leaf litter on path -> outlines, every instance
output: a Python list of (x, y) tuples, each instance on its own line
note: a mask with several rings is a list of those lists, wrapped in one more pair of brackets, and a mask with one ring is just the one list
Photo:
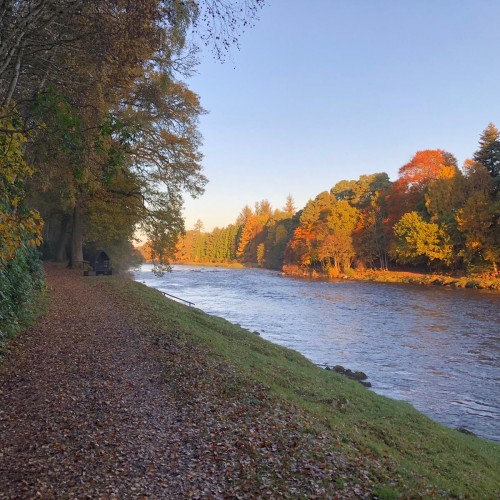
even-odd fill
[[(319, 432), (312, 432), (316, 423), (291, 405), (272, 399), (266, 388), (250, 381), (243, 383), (233, 368), (206, 356), (201, 347), (187, 341), (172, 324), (171, 335), (155, 331), (127, 301), (113, 295), (106, 280), (84, 278), (74, 272), (47, 265), (47, 279), (53, 290), (53, 300), (49, 312), (25, 334), (12, 342), (0, 376), (0, 498), (63, 497), (116, 498), (274, 498), (287, 497), (328, 498), (369, 497), (372, 485), (370, 475), (356, 457), (347, 457), (332, 447), (332, 440)], [(239, 391), (230, 389), (239, 384)]]

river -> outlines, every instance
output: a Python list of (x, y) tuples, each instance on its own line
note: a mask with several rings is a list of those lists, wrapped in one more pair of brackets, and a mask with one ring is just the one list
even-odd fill
[(230, 269), (209, 267), (175, 266), (173, 271), (157, 279), (147, 264), (134, 274), (136, 280), (195, 303), (197, 307), (210, 314), (219, 316), (253, 331), (258, 331), (264, 339), (299, 351), (316, 364), (340, 365), (367, 373), (374, 391), (392, 398), (407, 401), (434, 420), (454, 428), (465, 427), (480, 436), (500, 442), (500, 295), (493, 292), (398, 284), (346, 281), (331, 282), (315, 281), (284, 277), (277, 272), (254, 269)]

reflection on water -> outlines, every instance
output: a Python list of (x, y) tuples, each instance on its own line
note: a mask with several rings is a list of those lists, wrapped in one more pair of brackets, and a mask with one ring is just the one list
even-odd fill
[(241, 270), (203, 267), (175, 266), (174, 271), (161, 278), (154, 277), (148, 265), (134, 275), (138, 281), (189, 300), (208, 313), (220, 316), (251, 330), (260, 332), (264, 338), (299, 351), (317, 364), (340, 364), (368, 374), (376, 392), (409, 402), (432, 418), (452, 427), (466, 427), (481, 436), (500, 441), (500, 298), (497, 294), (472, 290), (451, 290), (446, 288), (363, 282), (330, 282), (308, 281), (282, 277), (276, 272), (247, 269)]

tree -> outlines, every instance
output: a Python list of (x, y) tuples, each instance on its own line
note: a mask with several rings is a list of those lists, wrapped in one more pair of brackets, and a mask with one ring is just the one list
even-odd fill
[(238, 244), (238, 248), (237, 255), (241, 262), (247, 262), (249, 263), (258, 261), (257, 251), (260, 244), (264, 243), (266, 236), (264, 228), (269, 216), (265, 213), (260, 215), (256, 214), (249, 217), (243, 226), (240, 238)]
[(500, 260), (500, 227), (498, 221), (500, 210), (500, 202), (493, 193), (493, 179), (483, 164), (470, 162), (465, 181), (467, 196), (466, 201), (456, 214), (458, 228), (465, 238), (465, 258), (470, 267), (476, 260), (485, 260), (491, 263), (494, 274), (498, 274), (498, 264)]
[[(45, 99), (50, 105), (43, 108), (43, 122), (51, 124), (52, 137), (70, 138), (59, 143), (71, 145), (61, 165), (68, 164), (73, 174), (63, 185), (71, 188), (72, 246), (72, 263), (78, 267), (83, 259), (82, 245), (85, 239), (87, 206), (99, 191), (110, 189), (113, 177), (119, 175), (127, 177), (130, 185), (128, 192), (122, 190), (120, 197), (112, 197), (115, 201), (135, 208), (136, 218), (145, 233), (152, 239), (154, 234), (158, 239), (150, 243), (153, 255), (164, 260), (167, 246), (171, 249), (179, 234), (184, 229), (181, 214), (183, 189), (195, 196), (201, 193), (206, 180), (201, 174), (199, 147), (200, 139), (197, 129), (197, 119), (202, 110), (197, 96), (181, 83), (164, 74), (140, 69), (133, 84), (117, 89), (113, 94), (104, 95), (86, 92), (94, 100), (93, 107), (96, 111), (89, 116), (80, 110), (78, 102), (72, 104), (57, 92), (55, 102)], [(42, 175), (50, 171), (52, 165), (50, 156), (46, 168), (39, 168)], [(65, 110), (69, 119), (61, 120), (61, 109)], [(40, 147), (34, 151), (34, 156), (40, 161)], [(142, 200), (142, 204), (136, 204), (137, 199)]]
[[(239, 35), (256, 17), (259, 10), (264, 4), (264, 0), (195, 0), (184, 2), (173, 0), (144, 0), (132, 2), (127, 0), (98, 0), (91, 2), (79, 0), (4, 0), (0, 4), (0, 104), (7, 105), (13, 96), (18, 92), (29, 98), (57, 80), (62, 87), (67, 82), (75, 83), (74, 63), (82, 56), (81, 43), (94, 44), (94, 52), (104, 62), (103, 67), (120, 67), (120, 62), (125, 58), (131, 61), (132, 65), (117, 76), (121, 82), (131, 81), (151, 50), (169, 58), (178, 70), (184, 63), (185, 59), (181, 57), (171, 57), (175, 52), (175, 44), (166, 43), (166, 38), (175, 39), (185, 48), (185, 34), (191, 24), (203, 43), (211, 47), (218, 58), (222, 59), (231, 45), (237, 44)], [(101, 81), (94, 79), (96, 73), (88, 72), (85, 78), (106, 88), (118, 82), (108, 79)], [(103, 40), (107, 41), (107, 54), (103, 53)], [(161, 59), (155, 59), (156, 66), (160, 65)]]
[(180, 262), (186, 262), (190, 263), (195, 262), (195, 255), (196, 243), (200, 236), (199, 232), (194, 230), (190, 230), (183, 234), (179, 235), (178, 241), (176, 245), (175, 261)]
[(347, 200), (352, 205), (358, 208), (362, 208), (370, 204), (372, 200), (376, 197), (379, 192), (387, 190), (391, 184), (389, 177), (386, 173), (377, 173), (369, 175), (361, 175), (357, 181), (349, 181), (343, 180), (336, 184), (330, 191), (337, 201)]
[(420, 192), (431, 182), (437, 179), (450, 178), (454, 177), (458, 171), (456, 158), (450, 153), (439, 149), (435, 150), (428, 150), (418, 151), (409, 162), (399, 169), (399, 178), (405, 181), (408, 190)]
[(272, 269), (281, 269), (283, 264), (285, 251), (287, 245), (292, 235), (298, 221), (298, 217), (293, 217), (295, 213), (295, 209), (293, 206), (293, 200), (290, 195), (287, 198), (287, 202), (283, 210), (276, 209), (266, 223), (265, 256), (265, 266)]
[(410, 212), (403, 215), (399, 222), (394, 227), (394, 231), (396, 238), (395, 256), (399, 263), (416, 265), (422, 263), (428, 264), (430, 266), (436, 261), (446, 264), (449, 264), (452, 254), (452, 246), (447, 235), (437, 224), (425, 222), (421, 215), (416, 212)]
[(483, 165), (494, 179), (498, 179), (500, 176), (500, 133), (493, 123), (490, 123), (483, 132), (479, 141), (479, 148), (474, 155), (474, 160)]
[[(263, 2), (259, 0), (215, 0), (180, 2), (173, 0), (142, 0), (136, 3), (125, 0), (100, 0), (93, 2), (78, 0), (4, 0), (0, 7), (0, 99), (8, 105), (16, 99), (21, 103), (24, 122), (19, 122), (19, 129), (37, 127), (37, 135), (33, 135), (33, 157), (37, 157), (37, 146), (43, 145), (47, 137), (70, 137), (78, 139), (71, 145), (73, 151), (57, 164), (38, 165), (43, 185), (65, 178), (61, 183), (62, 191), (68, 190), (63, 210), (57, 210), (57, 187), (51, 191), (49, 212), (60, 219), (62, 230), (71, 220), (72, 262), (78, 266), (83, 258), (82, 247), (90, 221), (89, 216), (93, 198), (134, 207), (143, 228), (152, 239), (150, 250), (162, 260), (173, 247), (178, 234), (184, 230), (181, 214), (183, 191), (195, 196), (202, 192), (205, 179), (200, 173), (199, 137), (194, 116), (201, 111), (197, 97), (173, 76), (191, 72), (194, 53), (186, 43), (186, 31), (194, 22), (199, 33), (207, 26), (205, 41), (216, 47), (228, 47), (236, 38), (241, 25), (252, 19)], [(105, 194), (116, 174), (126, 176), (133, 189), (118, 196)], [(58, 103), (37, 116), (37, 101), (51, 93), (54, 88)], [(51, 119), (50, 113), (56, 113), (61, 105), (75, 118), (74, 125)], [(142, 206), (132, 201), (142, 197)], [(51, 121), (59, 125), (55, 128), (50, 126)], [(3, 133), (12, 133), (7, 127)], [(46, 200), (37, 200), (47, 206)]]
[(295, 214), (296, 210), (295, 203), (293, 198), (291, 194), (288, 194), (286, 200), (284, 208), (283, 206), (283, 211), (285, 212), (287, 216), (291, 217)]
[(458, 171), (455, 176), (448, 178), (437, 179), (429, 186), (425, 195), (425, 206), (432, 222), (443, 224), (451, 224), (459, 207), (463, 205), (466, 195), (464, 176)]
[(342, 233), (351, 234), (356, 226), (359, 216), (359, 211), (354, 207), (349, 204), (345, 199), (334, 204), (326, 221), (329, 230), (335, 233)]
[(369, 175), (361, 175), (357, 181), (341, 181), (332, 188), (331, 193), (337, 201), (348, 203), (359, 210), (357, 222), (352, 232), (353, 242), (358, 263), (360, 266), (364, 265), (375, 266), (377, 260), (381, 268), (387, 268), (386, 238), (382, 222), (386, 215), (384, 199), (392, 186), (387, 173), (376, 173)]
[(378, 200), (374, 201), (371, 205), (360, 212), (358, 221), (353, 233), (353, 243), (359, 267), (367, 266), (372, 267), (378, 267), (384, 270), (388, 270), (388, 260), (387, 249), (388, 251), (387, 239), (384, 228), (385, 208), (383, 205), (383, 197), (381, 196)]
[[(18, 317), (33, 297), (35, 290), (41, 286), (43, 279), (43, 272), (39, 264), (36, 248), (41, 242), (42, 222), (38, 213), (27, 206), (25, 179), (34, 173), (27, 163), (24, 152), (24, 145), (27, 140), (26, 136), (16, 131), (17, 119), (11, 109), (9, 115), (0, 118), (0, 127), (13, 132), (8, 134), (0, 133), (0, 344), (17, 325)], [(0, 106), (0, 117), (4, 114)]]
[(335, 275), (341, 272), (347, 272), (351, 267), (355, 254), (352, 242), (352, 237), (346, 233), (339, 232), (339, 233), (328, 234), (320, 243), (318, 249), (318, 256), (321, 260), (325, 261), (335, 269)]
[(315, 238), (311, 231), (307, 229), (301, 224), (293, 230), (293, 235), (285, 249), (284, 258), (284, 262), (287, 264), (297, 264), (300, 266), (310, 266), (313, 262), (313, 251)]
[(352, 236), (358, 221), (359, 215), (359, 211), (345, 200), (341, 200), (333, 204), (330, 214), (326, 220), (328, 231), (328, 235), (320, 245), (319, 255), (322, 260), (332, 260), (334, 266), (337, 271), (345, 272), (350, 269), (355, 255)]
[(414, 155), (410, 161), (399, 169), (399, 177), (393, 185), (391, 194), (388, 201), (389, 215), (390, 223), (394, 224), (404, 213), (416, 210), (422, 213), (425, 213), (425, 202), (424, 195), (428, 186), (438, 179), (445, 179), (454, 177), (458, 171), (456, 159), (453, 155), (442, 150), (438, 149), (436, 150), (427, 150), (419, 151)]
[[(9, 106), (17, 90), (21, 86), (28, 90), (32, 97), (36, 88), (40, 90), (44, 85), (51, 70), (53, 62), (52, 57), (54, 53), (72, 39), (74, 35), (73, 30), (69, 28), (70, 20), (76, 17), (75, 12), (83, 6), (83, 0), (4, 0), (0, 5), (0, 31), (1, 35), (0, 52), (0, 101), (3, 106)], [(60, 28), (65, 27), (63, 35)]]
[(293, 236), (290, 240), (285, 253), (285, 260), (287, 264), (298, 264), (301, 266), (309, 266), (320, 263), (317, 251), (319, 242), (325, 237), (328, 231), (326, 224), (326, 219), (331, 214), (332, 198), (329, 192), (325, 191), (316, 196), (315, 200), (309, 200), (305, 207), (299, 214), (299, 225), (293, 232)]
[(465, 202), (467, 196), (464, 177), (459, 171), (455, 176), (451, 178), (438, 179), (429, 185), (425, 194), (425, 206), (428, 214), (430, 222), (437, 224), (441, 230), (445, 232), (448, 236), (450, 241), (453, 245), (453, 263), (454, 267), (458, 267), (461, 263), (463, 255), (463, 247), (464, 241), (463, 234), (459, 231), (456, 217), (459, 210)]
[(256, 254), (256, 260), (259, 267), (264, 267), (265, 246), (265, 244), (264, 243), (260, 243), (257, 245)]
[(274, 219), (272, 223), (268, 224), (265, 245), (266, 252), (265, 259), (266, 267), (273, 269), (281, 269), (283, 262), (285, 249), (291, 235), (291, 228), (290, 219), (280, 219), (278, 220)]
[(210, 46), (216, 58), (223, 61), (226, 54), (232, 45), (236, 44), (238, 47), (239, 36), (253, 21), (256, 17), (259, 10), (265, 5), (265, 0), (205, 0), (193, 2), (196, 6), (196, 16), (194, 20), (194, 27), (200, 36), (205, 45)]
[(255, 213), (257, 216), (262, 218), (266, 220), (271, 216), (272, 212), (272, 208), (270, 202), (267, 200), (263, 200), (255, 203)]
[(390, 191), (387, 195), (385, 202), (387, 210), (387, 215), (384, 223), (386, 239), (392, 255), (394, 255), (393, 227), (405, 213), (416, 211), (426, 218), (427, 214), (425, 199), (426, 192), (433, 183), (440, 179), (450, 179), (459, 174), (456, 159), (451, 153), (438, 149), (418, 151), (409, 162), (399, 169), (399, 177), (392, 185)]
[[(15, 256), (16, 252), (24, 245), (35, 247), (41, 243), (42, 222), (38, 212), (29, 209), (26, 203), (26, 192), (25, 179), (33, 174), (33, 170), (28, 165), (25, 158), (23, 147), (27, 139), (23, 134), (17, 133), (10, 134), (0, 134), (0, 266), (4, 265)], [(0, 128), (16, 131), (16, 119), (12, 117), (0, 118)], [(0, 108), (1, 115), (4, 108)]]
[(195, 224), (194, 223), (193, 231), (200, 233), (203, 232), (204, 228), (203, 222), (199, 219), (198, 218)]
[(244, 225), (249, 218), (253, 215), (253, 211), (252, 210), (248, 205), (245, 205), (238, 216), (236, 221), (236, 225), (239, 226)]

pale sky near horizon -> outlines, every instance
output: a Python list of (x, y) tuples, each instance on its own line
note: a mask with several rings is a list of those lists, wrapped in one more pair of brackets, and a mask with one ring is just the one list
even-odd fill
[(186, 228), (190, 230), (199, 218), (207, 231), (233, 223), (244, 205), (267, 199), (275, 209), (282, 207), (288, 194), (293, 195), (298, 210), (311, 198), (343, 179), (357, 179), (360, 175), (384, 171), (394, 180), (398, 171), (418, 150), (439, 148), (453, 153), (461, 165), (477, 148), (479, 136), (490, 121), (500, 127), (500, 28), (500, 0), (268, 0), (253, 28), (242, 34), (239, 51), (234, 47), (224, 65), (203, 52), (197, 74), (187, 82), (200, 96), (202, 104), (209, 113), (200, 119), (200, 130), (203, 136), (204, 173), (209, 179), (205, 194), (195, 201), (186, 196)]

